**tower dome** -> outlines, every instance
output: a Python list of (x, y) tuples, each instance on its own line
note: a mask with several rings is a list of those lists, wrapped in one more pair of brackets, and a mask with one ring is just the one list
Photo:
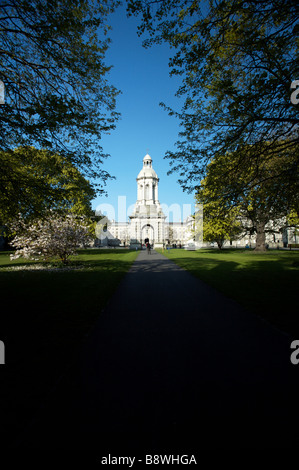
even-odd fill
[(149, 154), (146, 154), (143, 159), (143, 167), (141, 171), (139, 173), (137, 179), (146, 177), (157, 178), (158, 178), (157, 174), (156, 173), (152, 167), (152, 159)]

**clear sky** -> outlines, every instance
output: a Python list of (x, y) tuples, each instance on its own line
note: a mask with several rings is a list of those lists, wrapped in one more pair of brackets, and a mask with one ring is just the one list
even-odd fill
[[(180, 84), (179, 77), (169, 77), (169, 70), (168, 63), (172, 53), (167, 45), (155, 46), (149, 49), (142, 48), (142, 38), (138, 37), (137, 30), (138, 20), (134, 18), (127, 18), (124, 7), (120, 7), (110, 18), (110, 23), (113, 29), (110, 35), (112, 42), (107, 53), (106, 64), (114, 66), (109, 75), (111, 83), (123, 92), (117, 99), (117, 109), (122, 115), (115, 131), (102, 139), (102, 145), (105, 153), (109, 153), (111, 157), (104, 162), (104, 167), (110, 174), (115, 176), (117, 180), (108, 182), (106, 189), (109, 197), (98, 197), (92, 202), (93, 209), (97, 209), (100, 204), (111, 204), (115, 209), (115, 220), (124, 221), (125, 215), (118, 213), (118, 196), (126, 196), (126, 205), (127, 209), (136, 202), (137, 192), (136, 178), (142, 167), (142, 159), (148, 152), (153, 160), (153, 167), (159, 178), (159, 202), (168, 206), (179, 204), (183, 215), (183, 207), (185, 203), (184, 218), (188, 209), (187, 204), (192, 206), (190, 213), (194, 211), (194, 200), (192, 195), (182, 191), (181, 187), (177, 182), (178, 174), (167, 176), (167, 172), (170, 168), (169, 161), (163, 158), (167, 150), (173, 150), (179, 131), (179, 122), (175, 117), (171, 117), (158, 105), (162, 101), (176, 109), (180, 109), (180, 100), (174, 96)], [(170, 216), (170, 220), (174, 220), (178, 217)]]

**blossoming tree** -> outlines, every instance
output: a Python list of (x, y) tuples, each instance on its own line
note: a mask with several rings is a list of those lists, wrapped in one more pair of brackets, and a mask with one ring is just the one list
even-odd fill
[(12, 260), (22, 257), (27, 259), (44, 260), (57, 257), (61, 260), (63, 264), (67, 264), (71, 255), (75, 255), (78, 247), (90, 244), (92, 240), (92, 236), (90, 230), (90, 222), (86, 217), (82, 216), (78, 217), (73, 214), (61, 215), (52, 211), (45, 219), (38, 219), (27, 225), (21, 217), (12, 225), (12, 229), (17, 233), (10, 244), (16, 249), (16, 252), (10, 256)]

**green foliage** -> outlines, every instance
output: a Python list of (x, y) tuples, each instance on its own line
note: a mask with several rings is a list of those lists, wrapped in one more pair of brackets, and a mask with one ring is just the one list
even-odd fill
[[(249, 145), (242, 152), (227, 153), (222, 156), (218, 156), (207, 166), (207, 175), (198, 188), (197, 200), (205, 205), (208, 218), (204, 217), (204, 228), (206, 226), (206, 236), (211, 237), (214, 231), (220, 236), (222, 230), (223, 237), (231, 238), (237, 230), (237, 216), (242, 221), (243, 229), (257, 233), (257, 249), (265, 250), (265, 234), (267, 224), (271, 221), (278, 225), (271, 229), (278, 230), (287, 225), (286, 218), (298, 205), (299, 197), (299, 171), (297, 159), (291, 152), (284, 152), (273, 155), (271, 151), (272, 144), (265, 144), (259, 156), (259, 164), (257, 168), (254, 158), (244, 159), (244, 154), (250, 155), (252, 149)], [(232, 235), (227, 237), (229, 228), (232, 230)]]
[(182, 126), (176, 151), (167, 153), (173, 171), (178, 171), (183, 188), (189, 190), (194, 188), (205, 173), (206, 165), (218, 155), (238, 151), (241, 165), (250, 157), (258, 170), (260, 166), (259, 157), (265, 143), (271, 140), (268, 151), (273, 157), (284, 152), (292, 152), (299, 162), (298, 140), (299, 106), (294, 106), (290, 100), (292, 80), (298, 79), (298, 33), (299, 29), (297, 4), (296, 0), (225, 0), (218, 2), (178, 0), (128, 2), (128, 9), (131, 14), (142, 16), (139, 34), (147, 32), (151, 35), (145, 42), (146, 46), (165, 41), (174, 48), (174, 55), (170, 60), (171, 74), (182, 76), (182, 84), (176, 95), (186, 98), (182, 109), (177, 111), (163, 105), (170, 115), (176, 115)]
[(105, 55), (109, 44), (107, 18), (118, 2), (113, 0), (94, 1), (84, 0), (15, 0), (11, 2), (2, 2), (0, 8), (0, 30), (1, 52), (0, 77), (5, 86), (5, 104), (0, 106), (0, 150), (7, 151), (19, 146), (34, 146), (41, 149), (46, 148), (53, 154), (59, 154), (75, 165), (90, 178), (96, 177), (100, 191), (110, 175), (102, 169), (104, 154), (100, 141), (102, 133), (109, 133), (115, 126), (118, 115), (115, 111), (115, 101), (118, 91), (107, 82), (107, 75), (110, 68), (105, 63)]
[(222, 209), (218, 203), (209, 203), (203, 206), (203, 240), (207, 242), (216, 242), (220, 250), (226, 240), (235, 240), (241, 232), (241, 225), (237, 218), (238, 212), (235, 207), (225, 212)]
[(95, 192), (88, 180), (85, 179), (77, 168), (64, 157), (57, 154), (53, 154), (47, 150), (39, 150), (28, 146), (18, 148), (13, 151), (0, 151), (0, 190), (1, 194), (0, 205), (0, 224), (4, 225), (21, 214), (25, 220), (42, 216), (52, 209), (57, 211), (72, 212), (78, 215), (91, 216), (91, 200), (95, 197)]
[(287, 218), (288, 222), (289, 225), (294, 226), (299, 226), (299, 214), (298, 210), (294, 209), (292, 210), (291, 210)]
[(207, 176), (201, 183), (201, 187), (197, 190), (196, 197), (197, 202), (203, 205), (203, 240), (207, 242), (216, 242), (220, 250), (221, 249), (225, 240), (234, 240), (242, 232), (240, 222), (238, 221), (239, 209), (232, 204), (226, 202), (221, 196), (218, 178), (213, 170), (215, 170), (215, 165), (210, 164), (207, 171)]

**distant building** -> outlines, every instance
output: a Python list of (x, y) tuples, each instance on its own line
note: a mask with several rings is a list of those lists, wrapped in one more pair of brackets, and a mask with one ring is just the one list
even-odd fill
[(130, 238), (136, 240), (140, 243), (144, 243), (148, 239), (150, 243), (157, 247), (162, 246), (165, 240), (165, 221), (166, 217), (163, 212), (158, 199), (158, 187), (159, 179), (156, 173), (152, 167), (152, 158), (147, 154), (143, 159), (143, 167), (137, 177), (137, 200), (132, 214), (129, 218), (130, 220), (129, 227)]
[[(96, 242), (97, 246), (122, 246), (139, 247), (147, 241), (156, 248), (162, 247), (167, 245), (176, 246), (180, 246), (194, 244), (194, 216), (188, 216), (183, 222), (166, 222), (166, 216), (163, 212), (158, 197), (158, 189), (159, 179), (155, 171), (152, 166), (152, 158), (147, 154), (143, 159), (143, 166), (137, 177), (137, 199), (132, 213), (129, 217), (129, 222), (117, 222), (113, 220), (108, 221), (107, 227)], [(271, 247), (286, 247), (291, 244), (299, 243), (298, 228), (286, 227), (286, 219), (273, 222), (269, 222), (266, 227), (266, 243)], [(253, 231), (252, 223), (248, 220), (241, 217), (240, 221), (243, 228), (242, 234), (232, 241), (226, 240), (223, 246), (240, 247), (255, 247), (256, 235)], [(212, 243), (195, 244), (198, 249), (201, 246), (209, 247)]]
[(137, 199), (132, 213), (129, 217), (129, 222), (123, 222), (109, 221), (108, 226), (109, 232), (124, 245), (139, 246), (149, 240), (149, 242), (157, 248), (167, 244), (179, 244), (183, 245), (186, 241), (192, 238), (192, 233), (191, 233), (193, 218), (189, 216), (185, 222), (176, 222), (166, 223), (166, 216), (163, 212), (158, 197), (158, 189), (159, 179), (155, 171), (152, 166), (152, 158), (147, 154), (143, 159), (143, 166), (137, 177)]
[[(283, 217), (276, 220), (272, 220), (267, 223), (265, 227), (265, 241), (269, 248), (287, 247), (296, 244), (298, 241), (298, 227), (289, 227), (287, 224), (287, 218)], [(242, 229), (240, 236), (232, 241), (226, 240), (223, 246), (242, 247), (249, 247), (254, 248), (256, 243), (256, 233), (253, 231), (252, 222), (248, 219), (240, 217), (240, 222)]]

